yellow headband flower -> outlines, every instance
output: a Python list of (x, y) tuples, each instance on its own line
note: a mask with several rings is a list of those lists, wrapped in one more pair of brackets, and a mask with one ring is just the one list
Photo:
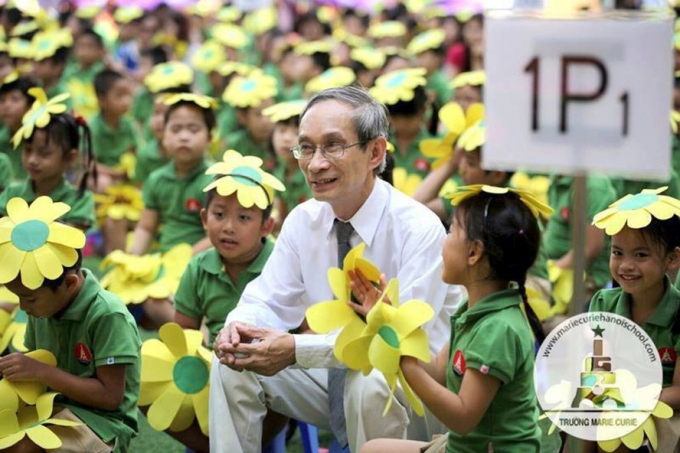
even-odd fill
[(242, 23), (244, 29), (249, 32), (257, 36), (261, 35), (276, 27), (278, 19), (276, 7), (269, 7), (267, 8), (258, 8), (247, 14)]
[(658, 189), (645, 189), (634, 195), (629, 194), (612, 204), (605, 210), (597, 214), (593, 220), (593, 225), (605, 230), (606, 234), (611, 236), (620, 232), (626, 226), (632, 229), (639, 229), (644, 228), (650, 224), (653, 218), (660, 220), (667, 220), (675, 215), (680, 216), (680, 201), (667, 195), (659, 195), (668, 188), (662, 187)]
[(218, 11), (216, 15), (216, 19), (220, 22), (224, 22), (228, 23), (237, 21), (241, 18), (242, 14), (241, 10), (237, 6), (229, 5), (231, 6), (226, 6), (222, 8)]
[(357, 79), (352, 69), (345, 67), (333, 67), (335, 68), (330, 68), (319, 75), (313, 78), (306, 84), (305, 89), (308, 93), (313, 94), (321, 91), (327, 89), (347, 86), (353, 83)]
[(248, 77), (235, 77), (228, 85), (223, 94), (222, 99), (230, 105), (235, 107), (242, 108), (257, 107), (265, 101), (274, 97), (278, 91), (276, 79), (272, 76), (263, 74), (262, 72), (251, 73)]
[(425, 77), (426, 71), (424, 68), (412, 68), (406, 69), (396, 70), (383, 75), (376, 79), (374, 87), (370, 89), (370, 94), (379, 101), (387, 105), (393, 105), (401, 101), (411, 101), (414, 97), (414, 89), (419, 86), (425, 86), (427, 82)]
[(43, 128), (47, 126), (51, 119), (51, 115), (64, 113), (67, 109), (67, 106), (61, 102), (70, 97), (70, 93), (65, 93), (58, 95), (51, 99), (48, 99), (43, 89), (39, 87), (35, 87), (28, 90), (28, 94), (32, 95), (36, 99), (28, 112), (22, 117), (22, 126), (13, 137), (12, 141), (15, 149), (23, 140), (31, 137), (35, 128)]
[(444, 31), (440, 29), (432, 29), (419, 34), (411, 40), (407, 47), (407, 51), (412, 55), (418, 55), (428, 50), (440, 48), (444, 42), (445, 36)]
[(34, 20), (27, 21), (21, 22), (14, 27), (11, 32), (9, 36), (15, 37), (19, 37), (26, 34), (36, 31), (40, 28), (38, 22)]
[(482, 119), (484, 115), (484, 108), (482, 104), (476, 103), (471, 105), (465, 113), (461, 106), (453, 101), (443, 106), (439, 112), (439, 118), (442, 123), (447, 128), (448, 132), (443, 138), (435, 138), (422, 140), (419, 146), (423, 155), (429, 158), (436, 159), (431, 168), (436, 169), (449, 159), (453, 154), (455, 141), (468, 128)]
[(228, 76), (234, 74), (242, 76), (247, 76), (255, 72), (259, 72), (261, 70), (254, 66), (245, 63), (230, 61), (221, 64), (217, 69), (218, 73), (223, 76)]
[(480, 120), (470, 126), (463, 132), (458, 141), (457, 146), (467, 152), (471, 152), (483, 146), (485, 142), (485, 133), (486, 129), (484, 120)]
[(378, 69), (383, 67), (386, 59), (385, 53), (378, 49), (372, 48), (355, 48), (350, 53), (350, 57), (351, 59), (360, 63), (368, 69)]
[(181, 93), (171, 94), (169, 93), (162, 96), (160, 100), (166, 105), (172, 105), (181, 102), (190, 102), (204, 109), (211, 109), (213, 110), (217, 108), (217, 102), (214, 98), (200, 94), (194, 93)]
[(8, 43), (8, 51), (9, 55), (13, 58), (26, 59), (33, 59), (33, 47), (30, 41), (16, 38), (12, 38)]
[(78, 229), (56, 222), (56, 220), (71, 209), (67, 204), (53, 201), (48, 196), (40, 196), (29, 207), (25, 200), (17, 197), (10, 200), (7, 205), (7, 216), (0, 219), (0, 283), (4, 284), (12, 281), (20, 274), (23, 286), (33, 290), (40, 287), (45, 279), (55, 280), (63, 274), (63, 268), (73, 266), (78, 258), (77, 249), (81, 249), (85, 244), (85, 234)]
[(327, 41), (312, 41), (308, 42), (304, 42), (297, 44), (294, 48), (294, 52), (300, 55), (312, 55), (316, 53), (331, 53), (334, 47), (332, 43)]
[(278, 103), (267, 108), (262, 111), (262, 114), (269, 117), (270, 121), (274, 123), (287, 120), (297, 116), (300, 116), (307, 104), (307, 100), (292, 100), (294, 101), (289, 101)]
[(261, 169), (263, 162), (260, 158), (253, 156), (243, 156), (235, 150), (227, 150), (223, 156), (223, 161), (212, 165), (205, 174), (216, 174), (222, 176), (204, 188), (205, 193), (215, 188), (220, 196), (229, 196), (236, 192), (239, 204), (245, 208), (249, 208), (254, 205), (263, 210), (274, 202), (274, 190), (285, 191), (285, 186), (276, 178)]
[(101, 10), (101, 7), (97, 5), (90, 5), (86, 6), (78, 7), (75, 13), (76, 17), (83, 19), (87, 19), (89, 20), (94, 19)]
[(374, 39), (378, 39), (390, 37), (401, 37), (405, 36), (407, 31), (406, 26), (402, 22), (394, 21), (385, 21), (380, 23), (374, 24), (369, 28), (369, 36)]
[(147, 87), (153, 94), (171, 88), (175, 88), (184, 85), (191, 85), (193, 82), (194, 74), (192, 69), (187, 64), (180, 62), (174, 61), (155, 65), (150, 74), (145, 77), (144, 82)]
[(485, 71), (481, 70), (465, 72), (459, 74), (451, 81), (449, 86), (454, 89), (460, 88), (464, 86), (483, 86), (486, 82), (486, 76)]
[(206, 40), (199, 48), (192, 57), (192, 65), (198, 70), (206, 73), (217, 70), (217, 68), (226, 60), (226, 54), (222, 45), (214, 40)]
[(677, 134), (678, 130), (678, 124), (680, 121), (680, 112), (671, 109), (670, 118), (671, 129), (674, 134)]
[(365, 38), (348, 33), (343, 27), (341, 23), (340, 26), (336, 27), (333, 32), (333, 38), (338, 41), (346, 43), (349, 46), (354, 49), (359, 48), (366, 48), (372, 44)]
[(20, 76), (20, 74), (15, 70), (14, 70), (8, 74), (2, 81), (0, 85), (4, 85), (9, 84), (16, 81)]
[(224, 46), (239, 50), (244, 48), (248, 42), (248, 37), (241, 28), (232, 24), (221, 23), (214, 26), (211, 33), (212, 38), (219, 42)]
[(138, 6), (130, 5), (132, 6), (118, 7), (114, 14), (114, 19), (117, 23), (122, 24), (128, 24), (135, 20), (143, 17), (144, 13), (143, 9)]
[(63, 47), (68, 47), (72, 45), (73, 41), (72, 35), (65, 29), (56, 31), (36, 33), (31, 42), (33, 47), (33, 59), (36, 61), (41, 61), (47, 58), (53, 57), (58, 50)]
[(532, 212), (537, 217), (540, 215), (546, 218), (550, 217), (554, 212), (551, 207), (543, 203), (531, 193), (523, 190), (507, 188), (503, 188), (492, 186), (479, 184), (459, 187), (457, 191), (445, 196), (451, 199), (451, 204), (456, 206), (464, 200), (470, 197), (475, 196), (482, 192), (489, 194), (505, 196), (510, 193), (517, 195), (520, 199)]

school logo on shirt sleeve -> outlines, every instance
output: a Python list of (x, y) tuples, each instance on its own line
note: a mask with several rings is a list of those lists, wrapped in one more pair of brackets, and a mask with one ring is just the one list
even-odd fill
[(92, 354), (88, 346), (81, 342), (80, 342), (75, 345), (75, 349), (74, 351), (76, 359), (80, 364), (85, 365), (89, 365), (92, 361)]
[(460, 349), (455, 351), (452, 361), (452, 366), (454, 371), (458, 376), (462, 376), (466, 370), (466, 362), (463, 353)]
[(198, 199), (194, 198), (190, 198), (186, 200), (185, 207), (187, 211), (192, 212), (198, 212), (201, 210), (202, 206), (201, 202)]
[(677, 357), (676, 351), (672, 348), (668, 347), (659, 348), (658, 352), (661, 359), (662, 364), (667, 366), (670, 365), (675, 365)]

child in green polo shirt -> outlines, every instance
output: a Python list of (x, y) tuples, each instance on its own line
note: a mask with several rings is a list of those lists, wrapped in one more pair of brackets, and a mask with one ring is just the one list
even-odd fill
[[(53, 97), (69, 91), (62, 78), (68, 59), (70, 42), (72, 38), (69, 31), (63, 30), (57, 31), (44, 31), (35, 35), (33, 39), (33, 44), (35, 48), (33, 75), (39, 80), (48, 97)], [(71, 108), (70, 102), (67, 107)]]
[(153, 108), (148, 123), (152, 134), (151, 138), (146, 140), (144, 145), (138, 151), (135, 166), (135, 172), (134, 177), (135, 181), (142, 184), (147, 180), (151, 173), (169, 162), (170, 159), (162, 144), (164, 124), (164, 117), (168, 107), (162, 96), (155, 96), (153, 103)]
[[(428, 444), (411, 441), (379, 439), (366, 443), (361, 452), (404, 451), (409, 444), (417, 451), (477, 453), (489, 451), (515, 453), (539, 452), (541, 433), (538, 424), (538, 408), (533, 379), (535, 346), (544, 339), (541, 325), (527, 302), (525, 283), (528, 271), (537, 257), (540, 246), (539, 214), (550, 215), (551, 209), (526, 192), (480, 185), (463, 187), (451, 197), (457, 207), (450, 230), (442, 246), (443, 265), (442, 278), (446, 283), (466, 286), (468, 297), (459, 306), (451, 318), (451, 342), (427, 365), (408, 355), (401, 356), (401, 370), (416, 395), (449, 429), (448, 434)], [(352, 279), (353, 294), (363, 305), (349, 303), (360, 314), (367, 315), (369, 310), (379, 299), (381, 292), (357, 272)]]
[(427, 90), (433, 96), (433, 100), (441, 107), (451, 99), (452, 91), (449, 85), (448, 77), (441, 70), (446, 51), (444, 44), (445, 34), (443, 30), (437, 29), (432, 29), (419, 34), (412, 39), (406, 50), (415, 58), (417, 66), (427, 69)]
[[(84, 120), (66, 113), (50, 114), (50, 109), (66, 109), (65, 105), (61, 103), (69, 94), (63, 94), (48, 100), (42, 88), (34, 87), (28, 92), (37, 99), (22, 122), (22, 126), (13, 137), (15, 146), (22, 144), (21, 157), (22, 165), (29, 177), (24, 181), (10, 184), (0, 196), (0, 215), (6, 215), (9, 200), (17, 196), (29, 202), (44, 194), (57, 201), (63, 202), (71, 206), (70, 212), (63, 217), (63, 221), (86, 231), (95, 221), (94, 196), (86, 187), (90, 182), (91, 170), (95, 164), (93, 152), (88, 139), (90, 130)], [(79, 188), (72, 185), (66, 177), (67, 171), (81, 158), (83, 166), (82, 173), (79, 177)], [(38, 129), (35, 123), (37, 119), (47, 116), (48, 124)], [(34, 112), (45, 112), (40, 116)]]
[[(4, 126), (0, 130), (0, 152), (8, 156), (11, 162), (13, 174), (16, 180), (24, 180), (27, 176), (26, 171), (22, 165), (21, 160), (21, 151), (13, 146), (11, 140), (21, 126), (23, 117), (30, 108), (35, 100), (34, 96), (28, 93), (29, 89), (39, 86), (38, 82), (33, 78), (21, 76), (16, 72), (12, 72), (2, 80), (0, 87), (0, 118)], [(6, 187), (12, 180), (9, 180), (5, 184)]]
[[(647, 189), (635, 195), (627, 195), (594, 217), (593, 224), (611, 237), (611, 253), (609, 259), (609, 270), (618, 288), (601, 290), (595, 294), (591, 301), (589, 311), (611, 312), (628, 318), (640, 325), (653, 341), (661, 359), (663, 374), (663, 387), (659, 399), (675, 410), (680, 409), (680, 365), (676, 358), (680, 351), (680, 292), (671, 282), (669, 275), (680, 267), (680, 200), (661, 194), (667, 189), (664, 187), (656, 190)], [(669, 420), (656, 420), (660, 443), (655, 451), (674, 451), (679, 439), (680, 417), (676, 416)]]
[(73, 108), (76, 113), (88, 119), (92, 117), (98, 111), (96, 96), (93, 89), (94, 77), (105, 68), (104, 63), (106, 51), (102, 37), (93, 28), (86, 28), (75, 38), (74, 47), (75, 64), (67, 66), (62, 77), (67, 83), (72, 97)]
[(128, 114), (132, 103), (132, 88), (129, 80), (121, 74), (108, 68), (95, 75), (94, 86), (100, 112), (94, 116), (90, 122), (93, 146), (98, 160), (97, 168), (99, 176), (98, 192), (103, 192), (110, 186), (127, 178), (125, 170), (119, 169), (121, 158), (126, 152), (136, 153), (141, 146), (141, 133), (138, 126)]
[[(28, 315), (24, 344), (29, 351), (42, 350), (43, 357), (48, 350), (56, 359), (56, 366), (18, 352), (0, 358), (0, 375), (11, 382), (36, 381), (43, 383), (52, 392), (58, 392), (52, 409), (51, 400), (48, 408), (52, 418), (60, 419), (65, 426), (58, 431), (63, 451), (127, 452), (130, 441), (138, 433), (137, 404), (140, 387), (140, 339), (134, 320), (117, 296), (102, 289), (96, 278), (89, 270), (81, 268), (82, 258), (81, 248), (85, 243), (85, 235), (80, 230), (58, 223), (59, 217), (70, 210), (67, 204), (52, 201), (49, 197), (39, 197), (29, 207), (23, 199), (13, 198), (8, 205), (8, 217), (1, 219), (13, 234), (5, 236), (1, 245), (21, 255), (24, 259), (2, 260), (0, 281), (18, 296), (20, 306)], [(24, 451), (38, 451), (32, 437), (19, 436), (14, 446)], [(3, 425), (3, 436), (12, 436), (12, 427)], [(43, 230), (51, 233), (37, 240), (36, 233)], [(6, 410), (17, 411), (17, 406), (0, 408)]]

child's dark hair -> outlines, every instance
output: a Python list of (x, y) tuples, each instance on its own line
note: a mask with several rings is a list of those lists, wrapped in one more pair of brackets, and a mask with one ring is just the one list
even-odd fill
[(484, 255), (488, 262), (491, 273), (487, 278), (517, 283), (520, 294), (523, 300), (528, 321), (539, 344), (545, 339), (540, 321), (529, 304), (525, 285), (528, 272), (538, 256), (541, 240), (541, 235), (537, 219), (529, 208), (520, 200), (519, 195), (511, 192), (503, 195), (498, 195), (481, 192), (476, 195), (465, 199), (458, 205), (454, 215), (456, 220), (463, 228), (469, 241), (480, 241), (484, 246)]
[(66, 47), (59, 47), (55, 52), (53, 56), (47, 58), (52, 64), (57, 65), (63, 64), (64, 65), (67, 63), (70, 51), (70, 49)]
[(43, 287), (49, 288), (52, 292), (56, 292), (57, 289), (64, 283), (65, 279), (71, 270), (72, 271), (78, 272), (82, 269), (83, 256), (81, 248), (76, 250), (78, 257), (76, 262), (71, 266), (67, 267), (63, 267), (63, 273), (58, 278), (53, 280), (45, 279), (44, 278)]
[[(206, 211), (214, 199), (217, 194), (217, 188), (213, 188), (207, 192), (206, 203), (205, 207)], [(270, 218), (273, 207), (273, 203), (270, 203), (263, 211), (262, 221), (263, 223)], [(222, 175), (218, 175), (212, 180), (214, 181), (222, 177)]]
[(414, 97), (409, 101), (398, 101), (397, 103), (387, 106), (390, 116), (413, 116), (418, 114), (425, 110), (427, 104), (428, 98), (425, 87), (423, 86), (418, 86), (414, 88)]
[(315, 52), (311, 55), (313, 62), (313, 64), (319, 68), (323, 72), (327, 70), (331, 67), (330, 53), (324, 52)]
[(95, 29), (90, 27), (85, 29), (84, 29), (78, 37), (77, 39), (81, 38), (85, 36), (89, 36), (93, 38), (98, 47), (102, 49), (104, 48), (104, 42), (102, 36), (94, 30)]
[(26, 99), (30, 108), (35, 99), (31, 94), (27, 93), (29, 89), (40, 86), (37, 80), (31, 77), (27, 77), (23, 76), (25, 77), (20, 77), (13, 81), (5, 84), (0, 85), (0, 95), (5, 94), (15, 90), (20, 92)]
[[(70, 114), (64, 113), (62, 114), (52, 115), (50, 121), (46, 127), (38, 130), (42, 130), (46, 132), (46, 141), (45, 146), (49, 145), (50, 141), (53, 141), (62, 149), (64, 157), (73, 149), (83, 153), (83, 173), (79, 184), (79, 188), (78, 192), (80, 197), (84, 193), (87, 187), (89, 177), (91, 176), (95, 186), (97, 182), (96, 162), (92, 144), (91, 131), (85, 120), (81, 117), (75, 117)], [(25, 141), (31, 143), (35, 136), (35, 132)]]
[(95, 75), (93, 83), (95, 92), (98, 97), (106, 96), (108, 92), (112, 89), (113, 85), (119, 80), (124, 79), (124, 76), (120, 72), (110, 69), (104, 69)]
[(168, 60), (167, 52), (165, 50), (162, 46), (153, 46), (155, 47), (150, 47), (143, 49), (140, 53), (140, 57), (148, 57), (152, 62), (153, 66), (163, 63), (167, 62)]
[(205, 124), (210, 135), (216, 126), (216, 117), (214, 111), (210, 108), (204, 108), (200, 106), (193, 102), (182, 100), (178, 102), (169, 106), (164, 116), (164, 125), (167, 124), (171, 114), (180, 107), (185, 106), (189, 106), (196, 109), (200, 110), (202, 114)]
[(370, 16), (367, 14), (359, 14), (355, 9), (349, 8), (344, 11), (342, 15), (343, 21), (350, 17), (354, 17), (359, 20), (363, 27), (368, 28), (370, 24)]

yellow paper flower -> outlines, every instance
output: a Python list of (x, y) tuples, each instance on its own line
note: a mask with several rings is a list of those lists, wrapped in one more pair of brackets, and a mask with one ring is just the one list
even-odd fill
[(248, 37), (244, 31), (239, 27), (235, 25), (227, 23), (219, 23), (212, 28), (211, 36), (215, 40), (227, 47), (238, 50), (243, 49), (248, 43)]
[(13, 137), (12, 141), (15, 149), (23, 140), (31, 137), (35, 128), (43, 128), (48, 125), (53, 114), (59, 114), (65, 112), (68, 107), (62, 102), (69, 98), (70, 94), (66, 93), (60, 94), (48, 100), (47, 96), (43, 89), (39, 87), (35, 87), (28, 90), (28, 93), (36, 99), (28, 112), (22, 117), (22, 126)]
[(331, 42), (327, 41), (311, 41), (307, 42), (302, 42), (294, 46), (294, 52), (300, 55), (312, 55), (316, 53), (331, 53), (334, 46)]
[(423, 68), (411, 68), (392, 71), (377, 78), (374, 84), (374, 87), (370, 89), (370, 94), (379, 101), (387, 105), (393, 105), (401, 101), (411, 101), (414, 97), (414, 89), (419, 86), (425, 86), (427, 82), (425, 75), (427, 71)]
[(218, 11), (216, 15), (216, 19), (221, 22), (228, 22), (226, 23), (234, 22), (240, 19), (242, 15), (241, 10), (237, 7), (233, 5), (229, 5), (222, 8)]
[(446, 9), (442, 7), (432, 6), (430, 5), (428, 8), (421, 12), (421, 16), (426, 20), (437, 18), (442, 18), (448, 16), (448, 13)]
[(226, 60), (226, 54), (222, 45), (214, 40), (207, 40), (197, 49), (192, 58), (192, 65), (198, 70), (207, 73), (214, 71)]
[[(378, 302), (368, 313), (365, 327), (361, 333), (346, 343), (336, 344), (336, 348), (340, 347), (339, 359), (351, 369), (360, 370), (366, 374), (373, 368), (379, 370), (384, 376), (390, 388), (390, 394), (383, 415), (389, 410), (396, 385), (398, 380), (407, 399), (417, 414), (423, 417), (424, 411), (422, 404), (408, 384), (400, 368), (401, 356), (411, 356), (428, 363), (431, 359), (427, 334), (421, 327), (433, 317), (434, 311), (430, 305), (422, 301), (411, 300), (399, 305), (399, 291), (397, 279), (391, 279)], [(389, 300), (389, 304), (383, 300)]]
[(363, 48), (356, 48), (351, 50), (350, 57), (352, 60), (357, 61), (370, 70), (382, 68), (386, 60), (386, 57), (385, 53), (378, 49), (365, 47)]
[(368, 32), (370, 37), (374, 39), (378, 39), (390, 37), (400, 37), (405, 36), (407, 31), (405, 26), (402, 22), (396, 21), (385, 21), (376, 24), (372, 24)]
[(97, 99), (93, 84), (84, 82), (76, 78), (71, 78), (67, 83), (67, 91), (71, 94), (73, 109), (78, 114), (86, 118), (90, 118), (99, 111), (99, 108)]
[(287, 120), (297, 116), (300, 116), (307, 104), (307, 100), (299, 100), (287, 101), (275, 104), (263, 110), (262, 114), (266, 116), (274, 123)]
[(150, 74), (144, 79), (144, 83), (152, 93), (156, 93), (160, 91), (185, 85), (192, 85), (194, 74), (191, 68), (184, 63), (176, 61), (166, 62), (155, 65)]
[(257, 36), (263, 35), (263, 34), (276, 27), (278, 20), (277, 11), (275, 7), (268, 7), (266, 8), (259, 8), (252, 11), (244, 17), (242, 25), (245, 30)]
[(311, 329), (318, 333), (326, 333), (343, 328), (337, 338), (334, 350), (335, 357), (342, 361), (342, 350), (346, 344), (362, 332), (365, 326), (364, 322), (359, 316), (347, 303), (353, 297), (351, 292), (349, 271), (360, 270), (367, 279), (377, 285), (380, 279), (380, 270), (368, 260), (362, 257), (366, 244), (362, 243), (349, 250), (343, 261), (343, 269), (333, 267), (328, 270), (328, 281), (333, 294), (338, 299), (317, 303), (310, 307), (306, 312), (305, 316)]
[(407, 47), (407, 51), (412, 55), (418, 55), (428, 50), (436, 49), (442, 46), (445, 38), (445, 34), (443, 30), (439, 29), (432, 29), (421, 33), (413, 38)]
[(17, 410), (5, 409), (0, 411), (0, 449), (6, 449), (18, 443), (26, 436), (41, 449), (55, 449), (61, 447), (62, 442), (56, 434), (45, 425), (72, 426), (78, 426), (83, 424), (75, 421), (53, 418), (49, 418), (53, 411), (54, 398), (58, 393), (46, 393), (37, 398), (35, 406), (26, 406)]
[(147, 415), (150, 426), (159, 431), (169, 430), (174, 432), (186, 430), (192, 423), (195, 416), (203, 433), (208, 436), (208, 415), (209, 381), (212, 353), (202, 346), (203, 336), (201, 332), (196, 330), (183, 330), (177, 323), (167, 323), (159, 329), (160, 340), (152, 339), (145, 342), (142, 347), (141, 387), (138, 405), (143, 406), (150, 405)]
[(476, 103), (471, 105), (466, 113), (460, 105), (454, 102), (451, 102), (444, 105), (439, 112), (439, 119), (444, 125), (447, 128), (448, 132), (444, 137), (427, 139), (421, 141), (419, 147), (422, 154), (431, 159), (435, 159), (432, 165), (433, 170), (438, 168), (452, 157), (454, 153), (454, 145), (459, 136), (469, 127), (479, 121), (484, 117), (484, 108), (482, 104)]
[(480, 120), (470, 126), (463, 132), (458, 140), (457, 146), (467, 152), (471, 152), (483, 146), (485, 142), (485, 135), (486, 129), (484, 120)]
[(48, 196), (40, 196), (29, 207), (25, 200), (17, 197), (10, 200), (7, 205), (7, 216), (0, 219), (0, 283), (4, 284), (12, 281), (20, 274), (23, 285), (30, 289), (38, 289), (45, 279), (55, 280), (63, 274), (63, 268), (74, 265), (78, 257), (76, 249), (82, 248), (85, 244), (85, 234), (77, 229), (55, 221), (71, 209), (67, 204), (59, 202), (54, 203)]
[(574, 273), (572, 268), (565, 269), (558, 267), (553, 260), (548, 260), (546, 264), (548, 273), (548, 278), (551, 283), (552, 288), (552, 296), (554, 303), (551, 309), (551, 315), (558, 315), (566, 313), (570, 302), (573, 296)]
[(670, 118), (671, 129), (674, 134), (677, 134), (678, 130), (678, 122), (680, 122), (680, 112), (671, 109)]
[(20, 352), (26, 352), (27, 350), (24, 344), (25, 333), (28, 320), (28, 316), (24, 311), (17, 307), (9, 317), (9, 321), (5, 315), (7, 313), (2, 309), (2, 314), (3, 322), (6, 326), (0, 338), (0, 351), (5, 351), (10, 344), (14, 350)]
[(242, 76), (247, 76), (255, 72), (262, 72), (259, 68), (248, 64), (239, 62), (230, 61), (221, 64), (217, 69), (219, 74), (226, 77), (230, 75), (235, 74)]
[(311, 79), (305, 86), (306, 91), (311, 94), (317, 93), (323, 90), (332, 88), (343, 87), (350, 85), (356, 80), (356, 77), (353, 70), (347, 67), (333, 67), (335, 68), (330, 68), (319, 75)]
[(278, 91), (276, 79), (272, 76), (263, 74), (262, 72), (251, 73), (248, 77), (236, 76), (231, 81), (223, 93), (222, 99), (230, 105), (239, 108), (257, 107), (265, 101), (274, 97)]
[(142, 198), (140, 189), (132, 185), (125, 184), (108, 187), (104, 193), (100, 194), (95, 194), (95, 200), (97, 207), (97, 217), (101, 224), (107, 217), (116, 220), (120, 220), (125, 219), (134, 222), (138, 221), (144, 208), (144, 204)]
[(12, 29), (10, 36), (15, 37), (19, 37), (33, 32), (39, 29), (40, 27), (37, 21), (33, 20), (28, 21), (24, 21), (19, 23), (15, 26)]
[(33, 59), (36, 61), (40, 61), (53, 56), (60, 48), (72, 46), (73, 40), (72, 35), (66, 29), (57, 30), (48, 32), (40, 32), (35, 35), (31, 41), (33, 48)]
[(118, 7), (114, 13), (114, 19), (117, 23), (122, 24), (128, 24), (135, 20), (142, 18), (144, 14), (143, 8), (135, 5), (129, 5), (131, 6)]
[(481, 70), (476, 71), (464, 72), (457, 75), (450, 83), (450, 87), (454, 89), (460, 88), (464, 86), (481, 86), (485, 84), (486, 78), (485, 71)]
[(95, 5), (82, 6), (78, 7), (75, 13), (76, 17), (83, 19), (91, 20), (95, 18), (102, 9), (99, 5), (93, 4)]
[(205, 174), (216, 174), (222, 176), (204, 188), (205, 193), (215, 188), (218, 194), (225, 197), (236, 193), (239, 204), (248, 209), (254, 205), (263, 210), (274, 202), (274, 190), (285, 191), (285, 187), (281, 181), (261, 169), (263, 162), (260, 158), (253, 156), (243, 156), (236, 150), (227, 150), (223, 156), (223, 161), (214, 164), (207, 170)]
[(342, 24), (341, 24), (335, 28), (332, 35), (335, 40), (345, 43), (353, 49), (362, 48), (369, 48), (371, 45), (370, 41), (362, 37), (354, 35), (348, 32), (344, 29)]
[[(11, 381), (7, 379), (0, 379), (0, 411), (9, 409), (13, 414), (20, 408), (20, 400), (27, 404), (36, 404), (40, 395), (46, 391), (47, 387), (41, 381)], [(58, 362), (52, 352), (42, 349), (26, 352), (26, 356), (38, 361), (49, 365), (55, 367)]]
[(660, 220), (667, 220), (675, 215), (680, 216), (680, 201), (672, 197), (660, 194), (668, 188), (662, 187), (658, 189), (645, 189), (634, 195), (629, 194), (610, 205), (607, 209), (597, 214), (593, 220), (593, 225), (604, 230), (606, 234), (611, 236), (620, 232), (624, 226), (634, 229), (640, 229), (649, 225), (653, 218)]
[(11, 38), (8, 43), (8, 52), (10, 57), (20, 59), (33, 59), (33, 47), (31, 41), (21, 39), (17, 38)]
[(180, 93), (170, 94), (170, 93), (160, 97), (165, 105), (172, 105), (181, 102), (191, 102), (204, 109), (211, 109), (213, 110), (217, 108), (217, 102), (214, 98), (200, 94), (194, 93)]
[(637, 428), (623, 437), (605, 441), (598, 441), (599, 447), (606, 452), (614, 452), (623, 443), (631, 452), (641, 447), (645, 439), (648, 439), (654, 452), (658, 445), (658, 438), (656, 426), (656, 419), (668, 419), (673, 417), (674, 412), (672, 408), (659, 400), (650, 416), (646, 418), (644, 422)]
[(548, 192), (550, 185), (550, 177), (538, 175), (534, 176), (529, 176), (527, 173), (520, 171), (514, 173), (514, 174), (510, 181), (510, 186), (519, 189), (527, 191), (535, 195), (539, 200), (545, 204), (548, 204)]
[(3, 79), (1, 85), (3, 85), (11, 83), (17, 80), (20, 76), (20, 74), (15, 70), (13, 70)]
[(159, 299), (165, 299), (171, 296), (176, 291), (183, 273), (193, 254), (192, 247), (188, 244), (178, 244), (164, 254), (156, 254), (139, 256), (127, 254), (119, 250), (113, 252), (106, 256), (100, 265), (102, 269), (110, 269), (100, 280), (102, 287), (118, 295), (125, 304), (139, 304), (150, 298)]
[(547, 219), (554, 212), (552, 208), (538, 200), (532, 193), (522, 190), (503, 187), (504, 188), (478, 184), (459, 187), (457, 191), (446, 196), (451, 199), (451, 204), (456, 206), (465, 199), (483, 192), (488, 194), (504, 196), (510, 193), (516, 194), (520, 199), (532, 212), (537, 217), (540, 215)]
[(413, 196), (416, 191), (422, 182), (422, 178), (419, 174), (413, 173), (408, 173), (406, 169), (402, 167), (395, 167), (393, 170), (393, 179), (394, 187), (409, 196)]

